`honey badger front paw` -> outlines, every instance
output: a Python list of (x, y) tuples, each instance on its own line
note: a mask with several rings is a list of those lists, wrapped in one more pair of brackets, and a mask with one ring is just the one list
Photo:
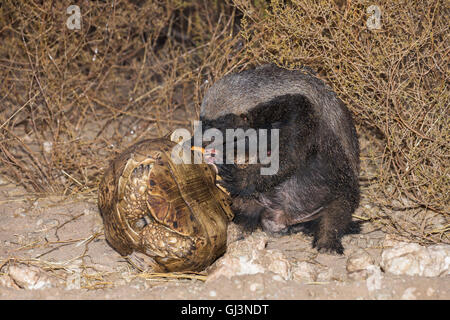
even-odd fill
[(246, 176), (244, 169), (239, 169), (236, 165), (232, 164), (216, 164), (218, 171), (219, 175), (222, 179), (217, 182), (221, 185), (229, 192), (231, 197), (254, 198), (256, 189), (254, 184), (247, 181)]

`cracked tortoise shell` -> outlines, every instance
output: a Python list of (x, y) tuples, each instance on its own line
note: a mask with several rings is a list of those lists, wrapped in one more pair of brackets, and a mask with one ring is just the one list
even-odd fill
[(166, 138), (141, 141), (124, 151), (114, 160), (106, 171), (99, 187), (98, 204), (103, 221), (106, 240), (120, 254), (129, 258), (138, 268), (160, 272), (187, 271), (199, 271), (207, 267), (226, 250), (227, 226), (233, 217), (230, 206), (231, 202), (228, 195), (216, 186), (216, 173), (214, 167), (208, 164), (176, 164), (172, 161), (171, 152), (176, 143)]

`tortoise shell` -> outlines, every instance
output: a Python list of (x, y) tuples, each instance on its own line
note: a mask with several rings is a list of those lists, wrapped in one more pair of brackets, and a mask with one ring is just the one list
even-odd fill
[(123, 256), (129, 256), (136, 252), (143, 254), (150, 258), (151, 267), (156, 271), (198, 271), (208, 266), (219, 256), (225, 252), (227, 223), (233, 218), (228, 195), (216, 186), (216, 174), (213, 166), (206, 164), (175, 164), (171, 156), (173, 147), (177, 144), (166, 138), (141, 141), (127, 149), (114, 160), (106, 171), (99, 188), (99, 208), (104, 222), (106, 239), (111, 246)]

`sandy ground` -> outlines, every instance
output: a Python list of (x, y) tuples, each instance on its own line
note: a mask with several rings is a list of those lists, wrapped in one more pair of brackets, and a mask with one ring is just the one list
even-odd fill
[[(345, 255), (341, 256), (317, 253), (311, 246), (311, 238), (301, 233), (275, 238), (268, 238), (267, 250), (280, 250), (292, 265), (305, 260), (330, 271), (325, 280), (309, 281), (295, 278), (287, 280), (271, 272), (233, 276), (229, 278), (220, 277), (213, 280), (159, 278), (144, 276), (131, 267), (129, 263), (107, 245), (102, 232), (102, 223), (94, 198), (82, 199), (65, 199), (58, 197), (39, 198), (0, 178), (0, 265), (5, 271), (10, 265), (37, 273), (44, 280), (44, 289), (23, 289), (13, 283), (0, 282), (0, 299), (211, 299), (450, 299), (450, 276), (436, 277), (399, 276), (383, 273), (375, 290), (366, 279), (352, 279), (346, 269), (347, 257), (362, 247), (378, 262), (381, 254), (381, 244), (386, 235), (369, 223), (364, 223), (361, 234), (349, 235), (344, 238)], [(6, 271), (0, 277), (6, 278)]]

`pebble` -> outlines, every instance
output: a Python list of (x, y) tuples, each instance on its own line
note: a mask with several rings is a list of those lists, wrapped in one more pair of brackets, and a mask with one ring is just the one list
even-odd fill
[(426, 292), (426, 295), (429, 297), (433, 296), (435, 292), (435, 290), (431, 287), (429, 287)]
[(263, 284), (259, 283), (254, 283), (250, 284), (250, 288), (249, 286), (250, 291), (254, 292), (259, 291), (263, 291), (264, 289), (264, 288)]
[(212, 289), (209, 293), (209, 296), (214, 297), (218, 296), (217, 295), (217, 292), (213, 290)]
[(369, 267), (374, 265), (375, 261), (369, 253), (363, 249), (360, 249), (355, 252), (351, 254), (347, 260), (346, 267), (347, 272), (349, 273), (349, 277), (354, 280), (367, 279), (369, 273), (367, 270)]
[(411, 287), (405, 290), (401, 298), (403, 300), (416, 300), (417, 298), (415, 294), (413, 293), (417, 290), (415, 289), (417, 288)]
[(366, 284), (369, 291), (373, 291), (381, 289), (382, 285), (383, 276), (380, 268), (377, 266), (372, 265), (372, 266), (367, 267), (366, 271), (370, 274), (369, 275), (366, 280)]
[(55, 286), (54, 282), (43, 270), (39, 268), (34, 266), (30, 266), (23, 264), (10, 264), (2, 268), (1, 272), (7, 274), (11, 279), (15, 283), (21, 288), (32, 290), (49, 288)]
[(300, 262), (293, 268), (292, 273), (293, 279), (299, 281), (304, 281), (311, 282), (316, 281), (317, 277), (317, 273), (315, 265), (309, 262), (303, 261), (301, 262)]
[(272, 278), (274, 281), (284, 281), (284, 280), (281, 276), (276, 274), (277, 275), (273, 275)]

